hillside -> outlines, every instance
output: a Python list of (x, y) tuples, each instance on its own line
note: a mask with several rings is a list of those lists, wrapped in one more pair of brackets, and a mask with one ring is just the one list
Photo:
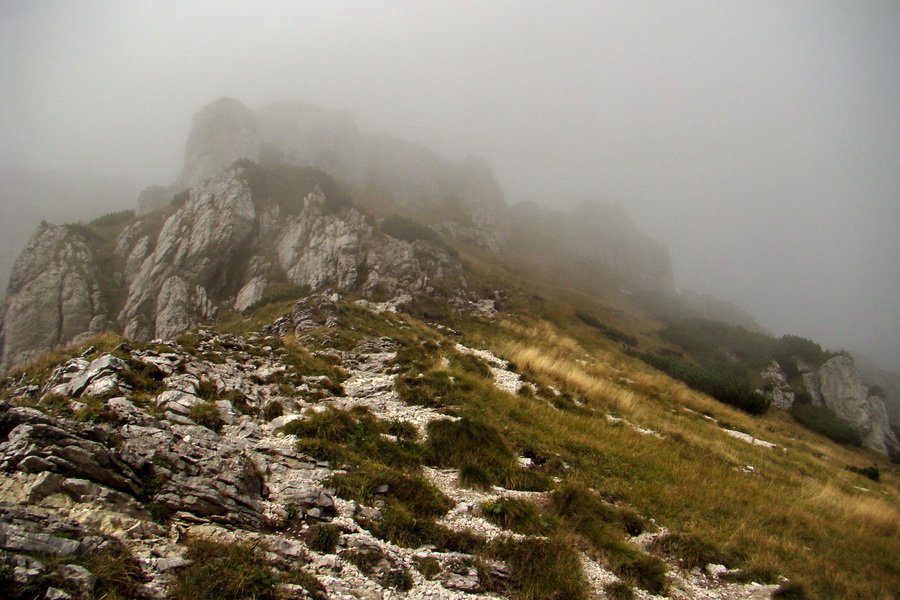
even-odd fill
[(666, 249), (642, 234), (619, 207), (593, 204), (565, 214), (528, 205), (507, 207), (487, 165), (451, 163), (420, 147), (360, 131), (341, 116), (291, 104), (255, 111), (223, 98), (195, 117), (180, 180), (142, 195), (145, 207), (67, 226), (43, 223), (13, 267), (0, 335), (0, 510), (0, 588), (8, 598), (234, 598), (627, 599), (900, 598), (900, 467), (889, 459), (900, 451), (885, 403), (893, 394), (864, 378), (852, 357), (797, 336), (772, 337), (739, 308), (706, 297), (676, 293)]
[[(428, 323), (380, 305), (334, 293), (260, 307), (251, 315), (171, 340), (139, 344), (106, 334), (88, 345), (50, 355), (5, 380), (0, 416), (4, 547), (10, 570), (9, 597), (31, 597), (49, 586), (87, 597), (264, 598), (322, 597), (438, 597), (581, 598), (594, 597), (748, 598), (785, 597), (894, 597), (900, 584), (893, 563), (900, 531), (898, 471), (876, 455), (834, 444), (797, 426), (779, 410), (757, 418), (717, 402), (643, 365), (568, 312), (577, 308), (563, 297), (537, 298), (523, 289), (504, 288), (503, 312), (479, 318), (467, 312)], [(844, 468), (876, 466), (878, 482)]]

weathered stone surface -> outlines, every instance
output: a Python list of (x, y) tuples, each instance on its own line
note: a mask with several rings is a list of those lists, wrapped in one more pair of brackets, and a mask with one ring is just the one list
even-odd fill
[(776, 406), (785, 410), (790, 410), (795, 402), (794, 392), (787, 380), (786, 375), (779, 364), (775, 360), (773, 363), (761, 372), (761, 376), (766, 384), (763, 388), (757, 391), (766, 397)]
[(262, 299), (267, 288), (267, 279), (263, 276), (255, 276), (238, 292), (234, 305), (234, 310), (241, 312), (251, 307)]
[(64, 582), (73, 587), (81, 593), (86, 595), (92, 593), (96, 587), (98, 580), (96, 576), (87, 569), (79, 565), (69, 564), (59, 568), (58, 572)]
[(88, 334), (101, 332), (107, 324), (107, 309), (103, 301), (98, 281), (99, 270), (88, 241), (76, 228), (42, 223), (14, 265), (7, 290), (5, 304), (6, 308), (0, 335), (0, 370), (23, 362), (38, 353)]
[(869, 393), (869, 388), (863, 383), (862, 378), (852, 358), (843, 354), (827, 360), (818, 370), (813, 371), (806, 365), (803, 380), (815, 403), (825, 406), (841, 419), (853, 426), (861, 435), (865, 445), (883, 454), (900, 454), (900, 444), (890, 426), (886, 408), (882, 399)]
[(49, 471), (72, 477), (87, 479), (139, 496), (143, 490), (143, 484), (139, 475), (140, 461), (132, 459), (130, 464), (118, 451), (107, 446), (107, 433), (101, 429), (80, 426), (75, 423), (51, 418), (30, 409), (12, 408), (0, 406), (0, 469), (33, 472)]
[(228, 171), (200, 187), (191, 190), (189, 200), (163, 226), (154, 250), (143, 262), (129, 289), (128, 298), (119, 316), (127, 332), (146, 335), (146, 324), (140, 322), (140, 316), (153, 325), (153, 335), (160, 337), (183, 331), (201, 318), (209, 318), (212, 307), (208, 300), (208, 294), (221, 292), (229, 286), (229, 275), (234, 266), (231, 261), (250, 239), (256, 216), (247, 184)]

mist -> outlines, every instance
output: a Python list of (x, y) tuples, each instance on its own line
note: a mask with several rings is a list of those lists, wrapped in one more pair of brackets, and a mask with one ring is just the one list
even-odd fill
[[(513, 2), (311, 2), (81, 3), (12, 1), (0, 7), (0, 170), (27, 169), (41, 173), (88, 169), (106, 181), (125, 182), (119, 210), (136, 207), (136, 189), (173, 182), (180, 170), (191, 116), (220, 96), (233, 96), (252, 109), (287, 98), (353, 114), (361, 128), (419, 142), (452, 159), (475, 153), (489, 160), (510, 204), (525, 200), (566, 208), (587, 200), (621, 203), (642, 230), (669, 247), (678, 287), (712, 294), (746, 308), (770, 331), (808, 336), (833, 349), (846, 348), (873, 357), (881, 366), (900, 371), (900, 7), (892, 2), (587, 2), (562, 5)], [(22, 204), (34, 200), (6, 188), (0, 198), (3, 219), (17, 219), (28, 232), (38, 224)]]

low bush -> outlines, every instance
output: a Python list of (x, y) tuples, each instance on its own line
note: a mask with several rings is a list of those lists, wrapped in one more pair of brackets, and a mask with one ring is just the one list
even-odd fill
[(864, 476), (870, 479), (875, 482), (880, 482), (880, 471), (877, 467), (873, 466), (860, 468), (850, 465), (845, 468), (850, 471)]
[(713, 544), (695, 535), (687, 534), (669, 534), (658, 538), (651, 543), (651, 549), (664, 555), (679, 559), (682, 568), (689, 570), (709, 564), (728, 564), (729, 558)]
[(268, 561), (252, 546), (240, 544), (224, 544), (209, 540), (189, 538), (187, 542), (188, 550), (186, 557), (191, 561), (190, 565), (175, 572), (174, 584), (170, 592), (175, 600), (243, 600), (247, 598), (253, 598), (257, 600), (274, 600), (278, 599), (277, 586), (279, 580)]
[(526, 538), (520, 541), (504, 538), (492, 546), (492, 554), (507, 564), (511, 571), (511, 578), (506, 591), (513, 598), (520, 600), (581, 600), (588, 597), (588, 590), (584, 580), (577, 551), (565, 540), (554, 538)]
[(486, 502), (481, 505), (482, 514), (487, 520), (501, 528), (527, 535), (537, 535), (543, 532), (544, 528), (538, 509), (533, 503), (517, 498), (505, 497), (493, 502)]
[(832, 412), (826, 408), (812, 405), (796, 404), (791, 409), (791, 416), (803, 426), (830, 439), (835, 442), (860, 447), (862, 444), (862, 438), (859, 432), (849, 424), (841, 420)]
[(576, 311), (575, 316), (586, 324), (597, 329), (606, 337), (614, 341), (620, 342), (628, 346), (637, 346), (639, 340), (634, 336), (612, 327), (604, 324), (591, 315), (580, 311)]
[(418, 517), (436, 517), (444, 515), (453, 505), (452, 501), (444, 495), (433, 485), (421, 477), (415, 477), (390, 469), (359, 469), (351, 472), (336, 474), (329, 478), (328, 482), (340, 497), (371, 505), (377, 498), (382, 497), (388, 500), (392, 499), (400, 503), (414, 515)]
[(484, 423), (468, 417), (463, 417), (458, 420), (433, 420), (428, 426), (428, 440), (426, 446), (426, 460), (434, 466), (458, 468), (468, 465), (480, 465), (497, 479), (515, 466), (515, 455), (504, 441), (499, 431)]
[(333, 554), (341, 535), (341, 531), (337, 526), (330, 524), (315, 524), (305, 533), (304, 539), (311, 550), (325, 554)]
[(218, 407), (214, 401), (209, 400), (194, 403), (190, 408), (188, 416), (199, 425), (217, 432), (221, 430), (225, 423), (220, 414)]
[(632, 587), (626, 583), (621, 581), (610, 583), (604, 586), (604, 590), (609, 600), (634, 600), (635, 596)]

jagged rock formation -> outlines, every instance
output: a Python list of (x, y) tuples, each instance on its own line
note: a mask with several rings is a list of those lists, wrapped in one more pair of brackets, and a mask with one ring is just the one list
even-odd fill
[(761, 372), (761, 376), (766, 385), (758, 391), (770, 400), (773, 405), (788, 411), (793, 407), (795, 400), (795, 396), (794, 391), (790, 385), (786, 375), (777, 361), (773, 361), (772, 364)]
[(883, 454), (900, 455), (900, 444), (890, 426), (888, 415), (883, 399), (871, 394), (869, 388), (864, 384), (861, 376), (852, 358), (844, 355), (839, 355), (828, 360), (817, 369), (812, 369), (806, 364), (802, 378), (807, 391), (811, 394), (814, 404), (827, 407), (839, 418), (853, 426), (861, 435), (865, 445)]
[(44, 221), (15, 263), (9, 282), (2, 330), (0, 337), (2, 365), (6, 365), (23, 362), (35, 354), (86, 335), (98, 333), (108, 327), (107, 310), (98, 281), (99, 270), (87, 239), (74, 227), (49, 225)]
[(659, 293), (669, 296), (676, 294), (671, 264), (666, 248), (648, 237), (638, 230), (621, 206), (587, 203), (570, 212), (548, 210), (531, 203), (513, 205), (510, 212), (516, 253), (530, 252), (537, 261), (555, 261), (561, 269), (573, 265), (581, 265), (589, 269), (598, 269), (619, 279), (624, 287)]
[[(216, 316), (220, 304), (242, 310), (263, 299), (268, 287), (279, 282), (313, 290), (328, 287), (352, 290), (364, 295), (390, 298), (400, 293), (440, 293), (448, 297), (465, 295), (466, 284), (460, 264), (439, 247), (427, 241), (402, 241), (381, 233), (370, 219), (347, 203), (328, 196), (313, 182), (330, 183), (326, 176), (313, 171), (309, 194), (273, 200), (252, 189), (245, 171), (241, 168), (226, 171), (191, 189), (183, 204), (162, 223), (152, 216), (122, 224), (121, 234), (105, 245), (113, 247), (112, 258), (103, 254), (90, 228), (43, 225), (17, 263), (9, 289), (0, 348), (0, 367), (5, 368), (22, 362), (35, 353), (104, 330), (114, 320), (125, 334), (135, 339), (170, 338)], [(111, 306), (104, 298), (123, 298), (119, 307)], [(276, 180), (279, 175), (255, 173), (266, 181)]]
[(216, 175), (240, 157), (265, 162), (272, 161), (319, 168), (352, 187), (385, 195), (399, 206), (418, 211), (449, 215), (440, 224), (443, 232), (498, 252), (510, 234), (503, 195), (486, 161), (471, 158), (457, 164), (445, 160), (423, 146), (389, 137), (360, 131), (350, 116), (294, 103), (274, 104), (253, 112), (234, 99), (222, 98), (204, 108), (195, 116), (186, 146), (184, 169), (177, 181), (169, 187), (154, 186), (143, 193), (139, 201), (140, 211), (145, 212), (165, 205), (175, 193)]

